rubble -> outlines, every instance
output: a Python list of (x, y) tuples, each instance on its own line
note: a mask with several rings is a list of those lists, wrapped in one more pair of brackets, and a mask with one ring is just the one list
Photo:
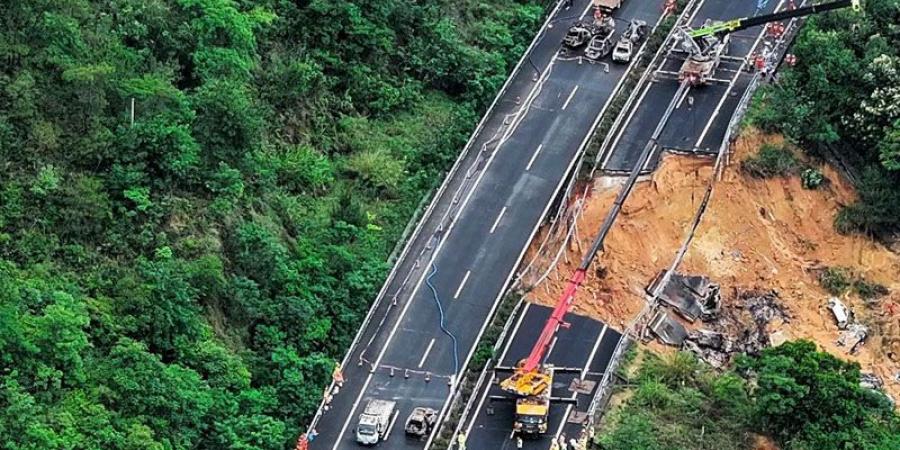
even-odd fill
[(675, 346), (681, 346), (688, 334), (685, 328), (678, 321), (673, 319), (665, 310), (658, 310), (648, 324), (648, 328), (664, 343)]
[(841, 332), (835, 344), (841, 347), (849, 347), (848, 353), (855, 354), (860, 346), (862, 346), (868, 336), (868, 328), (864, 325), (857, 323), (851, 323), (845, 330)]
[[(720, 304), (719, 288), (718, 284), (712, 283), (707, 277), (683, 275), (678, 273), (673, 273), (658, 296), (660, 300), (676, 309), (679, 314), (690, 322), (694, 322), (698, 317), (702, 320), (711, 320), (718, 312)], [(664, 277), (666, 271), (661, 271), (647, 289), (648, 293), (654, 293)]]
[[(669, 300), (680, 305), (697, 305), (706, 304), (704, 321), (710, 328), (681, 333), (685, 328), (665, 312), (659, 310), (650, 323), (651, 329), (664, 343), (675, 346), (679, 346), (695, 354), (713, 367), (721, 368), (729, 363), (733, 355), (738, 353), (757, 354), (772, 344), (768, 329), (770, 324), (789, 321), (789, 316), (780, 303), (778, 293), (772, 290), (767, 291), (759, 290), (736, 291), (734, 304), (720, 315), (710, 313), (719, 309), (719, 292), (717, 286), (704, 277), (688, 277), (678, 276), (674, 284), (670, 282), (666, 287)], [(705, 303), (695, 302), (682, 293), (687, 291), (704, 293)], [(653, 284), (659, 282), (659, 275)]]
[(688, 338), (684, 342), (684, 348), (692, 352), (715, 368), (722, 368), (729, 362), (730, 356), (734, 350), (734, 341), (729, 338), (722, 333), (708, 330), (699, 330), (689, 334)]
[(875, 390), (881, 390), (884, 384), (880, 377), (879, 377), (873, 373), (861, 373), (860, 378), (860, 387)]

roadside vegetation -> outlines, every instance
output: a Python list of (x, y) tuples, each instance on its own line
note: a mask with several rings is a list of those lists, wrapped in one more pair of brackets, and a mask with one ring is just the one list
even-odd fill
[(663, 357), (644, 351), (635, 375), (620, 396), (625, 401), (606, 416), (594, 441), (600, 448), (609, 450), (718, 449), (751, 449), (761, 436), (772, 438), (785, 450), (890, 449), (900, 447), (900, 420), (886, 396), (859, 386), (859, 366), (817, 350), (815, 344), (807, 341), (795, 341), (764, 350), (758, 357), (745, 357), (739, 360), (734, 370), (719, 375), (689, 353), (676, 353)]
[(0, 447), (13, 450), (78, 448), (167, 449), (171, 448), (278, 449), (291, 446), (316, 407), (336, 361), (342, 357), (389, 268), (386, 260), (424, 196), (436, 186), (539, 25), (544, 6), (538, 0), (457, 1), (341, 0), (293, 2), (276, 0), (6, 1), (0, 7), (0, 315)]
[(900, 0), (865, 0), (863, 15), (847, 10), (811, 17), (799, 34), (792, 49), (797, 58), (797, 66), (781, 71), (778, 82), (761, 90), (751, 111), (749, 122), (767, 131), (783, 132), (813, 157), (835, 161), (847, 170), (854, 179), (859, 195), (859, 201), (844, 208), (835, 220), (835, 227), (842, 232), (865, 232), (887, 237), (900, 230), (900, 111), (897, 107), (900, 102), (900, 34), (895, 30), (900, 19)]

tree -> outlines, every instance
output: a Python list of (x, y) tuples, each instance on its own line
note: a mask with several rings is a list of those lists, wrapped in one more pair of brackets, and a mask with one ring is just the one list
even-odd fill
[(837, 449), (850, 448), (890, 448), (889, 442), (900, 442), (898, 435), (900, 424), (886, 398), (879, 394), (874, 394), (859, 386), (860, 372), (858, 363), (842, 361), (827, 353), (818, 351), (814, 343), (807, 341), (795, 341), (764, 350), (758, 359), (743, 359), (740, 369), (751, 372), (755, 387), (751, 393), (755, 403), (755, 417), (762, 429), (782, 441), (803, 448)]

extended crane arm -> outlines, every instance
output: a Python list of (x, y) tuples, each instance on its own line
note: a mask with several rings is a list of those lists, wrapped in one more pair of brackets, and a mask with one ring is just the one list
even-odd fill
[(792, 10), (788, 10), (752, 17), (735, 19), (719, 23), (693, 30), (688, 33), (692, 38), (698, 38), (710, 35), (731, 33), (755, 26), (775, 21), (804, 16), (852, 6), (854, 10), (860, 10), (860, 0), (839, 0), (822, 4), (812, 5)]

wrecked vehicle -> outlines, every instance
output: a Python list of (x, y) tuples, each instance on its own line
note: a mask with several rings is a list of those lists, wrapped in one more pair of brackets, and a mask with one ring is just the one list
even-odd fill
[(832, 297), (828, 302), (828, 306), (832, 313), (836, 321), (838, 328), (842, 330), (846, 329), (851, 319), (851, 313), (847, 307), (836, 297)]
[(416, 407), (407, 419), (404, 427), (406, 435), (421, 437), (427, 436), (436, 423), (437, 417), (437, 411), (431, 408), (421, 407)]
[[(564, 38), (563, 43), (570, 48), (577, 48), (589, 42), (593, 42), (595, 38), (604, 39), (608, 40), (612, 35), (615, 29), (614, 21), (610, 17), (606, 17), (598, 21), (591, 19), (582, 20), (575, 23), (569, 28)], [(594, 45), (600, 45), (599, 43)]]
[(646, 22), (637, 20), (632, 20), (628, 27), (619, 39), (612, 53), (612, 58), (613, 62), (626, 63), (630, 62), (638, 43), (643, 39), (646, 34)]

